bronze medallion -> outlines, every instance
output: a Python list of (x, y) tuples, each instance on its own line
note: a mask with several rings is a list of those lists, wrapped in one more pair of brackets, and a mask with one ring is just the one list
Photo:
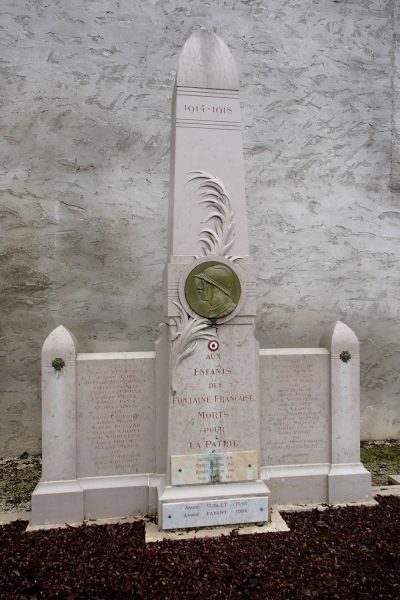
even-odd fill
[(226, 264), (216, 261), (208, 261), (198, 265), (188, 274), (185, 284), (185, 296), (189, 306), (198, 315), (212, 320), (222, 318), (227, 316), (234, 311), (239, 302), (241, 294), (241, 287), (239, 279), (234, 270)]

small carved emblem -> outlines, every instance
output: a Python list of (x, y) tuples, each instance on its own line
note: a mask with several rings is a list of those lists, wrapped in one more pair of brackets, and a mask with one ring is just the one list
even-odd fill
[(220, 345), (218, 341), (216, 340), (210, 340), (208, 344), (208, 349), (212, 352), (216, 352), (220, 347)]
[(60, 357), (56, 357), (58, 358), (54, 358), (51, 364), (55, 371), (60, 372), (65, 366), (65, 360)]
[(346, 363), (350, 361), (351, 359), (351, 354), (349, 351), (345, 350), (340, 353), (340, 359), (341, 361)]

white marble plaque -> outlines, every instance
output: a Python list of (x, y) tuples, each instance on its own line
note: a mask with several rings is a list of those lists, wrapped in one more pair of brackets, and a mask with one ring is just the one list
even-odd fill
[(171, 481), (172, 485), (182, 485), (199, 484), (220, 483), (251, 480), (258, 479), (257, 451), (245, 451), (241, 452), (222, 453), (212, 452), (205, 454), (179, 455), (171, 456)]
[(317, 463), (327, 463), (330, 459), (330, 392), (329, 353), (324, 349), (279, 349), (279, 350), (260, 350), (261, 408), (261, 457), (262, 465), (279, 465)]
[(243, 497), (234, 499), (220, 499), (204, 501), (190, 502), (181, 502), (167, 503), (162, 505), (162, 517), (163, 529), (173, 529), (234, 524), (245, 523), (265, 522), (268, 518), (268, 497)]
[(78, 354), (77, 365), (78, 476), (83, 477), (153, 472), (155, 468), (155, 398), (154, 353), (122, 353)]

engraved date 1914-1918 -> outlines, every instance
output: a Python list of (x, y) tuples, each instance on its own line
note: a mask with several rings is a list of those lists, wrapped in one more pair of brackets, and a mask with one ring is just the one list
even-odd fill
[(232, 107), (228, 105), (226, 106), (207, 106), (203, 104), (201, 105), (185, 104), (184, 107), (185, 112), (194, 113), (200, 112), (205, 113), (213, 113), (219, 115), (225, 114), (230, 115), (232, 114)]

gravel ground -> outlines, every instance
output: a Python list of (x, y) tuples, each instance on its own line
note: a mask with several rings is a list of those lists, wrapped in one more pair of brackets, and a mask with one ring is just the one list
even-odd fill
[(31, 493), (39, 480), (41, 475), (41, 457), (30, 457), (25, 453), (19, 457), (4, 458), (0, 460), (0, 512), (9, 511), (26, 511), (30, 510), (30, 503)]
[(292, 531), (286, 533), (266, 533), (239, 536), (234, 533), (226, 537), (160, 542), (145, 545), (145, 525), (143, 521), (128, 524), (84, 526), (24, 533), (27, 522), (19, 521), (0, 527), (0, 598), (6, 600), (35, 598), (105, 600), (113, 599), (180, 600), (190, 599), (225, 600), (245, 599), (252, 600), (400, 600), (400, 496), (378, 497), (379, 505), (372, 507), (325, 508), (304, 512), (282, 514)]

